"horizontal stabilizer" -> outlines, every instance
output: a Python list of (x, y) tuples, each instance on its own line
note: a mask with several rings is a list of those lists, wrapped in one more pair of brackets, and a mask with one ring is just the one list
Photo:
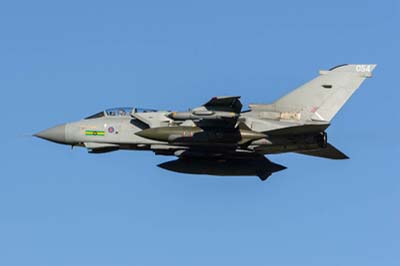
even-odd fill
[(298, 152), (296, 152), (300, 154), (312, 156), (338, 160), (343, 159), (349, 159), (349, 157), (340, 151), (330, 144), (328, 143), (327, 147), (315, 150), (313, 150)]

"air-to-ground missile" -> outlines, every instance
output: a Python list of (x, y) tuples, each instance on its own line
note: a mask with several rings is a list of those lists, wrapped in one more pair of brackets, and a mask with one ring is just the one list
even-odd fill
[(205, 130), (198, 127), (180, 126), (175, 126), (173, 127), (164, 127), (152, 128), (146, 129), (136, 133), (138, 136), (149, 139), (160, 141), (164, 141), (172, 143), (211, 143), (209, 142), (218, 143), (235, 143), (244, 144), (253, 141), (261, 139), (266, 137), (266, 135), (262, 133), (253, 131), (249, 129), (238, 128), (233, 130), (220, 131), (212, 130)]

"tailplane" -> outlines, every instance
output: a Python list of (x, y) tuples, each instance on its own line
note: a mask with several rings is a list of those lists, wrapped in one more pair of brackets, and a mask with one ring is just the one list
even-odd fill
[(349, 159), (349, 157), (339, 150), (332, 145), (328, 143), (326, 147), (324, 148), (314, 150), (310, 150), (298, 152), (297, 153), (301, 154), (306, 155), (336, 160)]

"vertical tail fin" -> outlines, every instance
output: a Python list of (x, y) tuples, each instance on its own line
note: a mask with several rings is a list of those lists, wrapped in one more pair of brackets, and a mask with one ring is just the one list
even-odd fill
[[(333, 68), (327, 71), (321, 71), (319, 76), (286, 95), (267, 107), (268, 109), (272, 109), (278, 112), (289, 112), (301, 114), (301, 120), (308, 120), (330, 122), (336, 114), (351, 96), (360, 86), (366, 78), (372, 77), (372, 72), (377, 65), (371, 64), (369, 65), (341, 65)], [(262, 108), (260, 105), (255, 108)]]

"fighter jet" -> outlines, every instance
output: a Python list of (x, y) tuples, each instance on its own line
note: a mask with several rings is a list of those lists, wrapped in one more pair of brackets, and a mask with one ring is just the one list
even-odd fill
[(366, 78), (372, 77), (372, 72), (377, 65), (369, 64), (347, 65), (347, 64), (320, 71), (318, 76), (290, 93), (270, 104), (250, 104), (248, 110), (243, 111), (239, 96), (230, 96), (214, 97), (203, 105), (184, 112), (134, 108), (115, 108), (102, 111), (78, 121), (64, 124), (39, 132), (34, 136), (57, 143), (86, 148), (89, 153), (103, 153), (120, 150), (131, 150), (152, 151), (157, 155), (177, 156), (177, 159), (157, 165), (163, 169), (182, 173), (227, 176), (257, 176), (264, 181), (273, 173), (287, 168), (267, 159), (264, 155), (291, 152), (331, 159), (349, 159), (346, 155), (329, 143), (326, 131), (335, 115)]

